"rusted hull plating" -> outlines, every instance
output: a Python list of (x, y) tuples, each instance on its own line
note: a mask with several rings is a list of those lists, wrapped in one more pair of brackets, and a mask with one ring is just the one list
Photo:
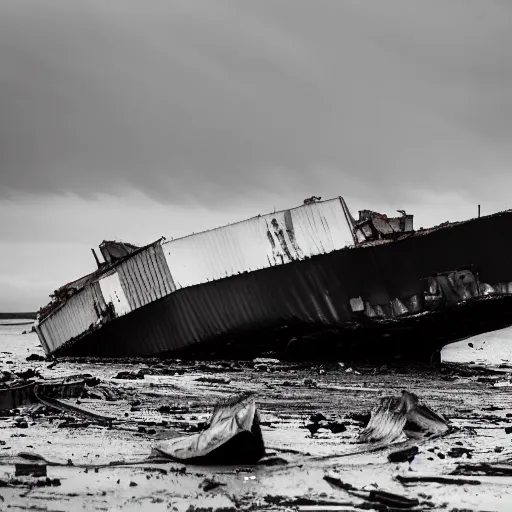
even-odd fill
[(73, 340), (100, 329), (114, 320), (130, 314), (171, 294), (175, 291), (249, 272), (285, 265), (344, 248), (353, 242), (352, 219), (342, 197), (266, 215), (174, 240), (162, 239), (145, 247), (130, 246), (130, 252), (123, 257), (101, 264), (97, 271), (56, 291), (52, 302), (41, 311), (35, 326), (42, 344), (48, 355), (60, 351)]
[[(112, 321), (101, 328), (66, 343), (55, 352), (60, 355), (113, 356), (146, 356), (175, 351), (218, 338), (229, 333), (244, 332), (268, 326), (286, 325), (291, 322), (329, 326), (340, 326), (357, 321), (363, 314), (366, 318), (380, 315), (402, 317), (425, 310), (424, 294), (426, 279), (435, 274), (468, 266), (474, 268), (485, 293), (493, 292), (508, 293), (512, 279), (512, 213), (507, 212), (421, 235), (417, 234), (400, 241), (372, 246), (340, 250), (306, 259), (184, 288)], [(482, 287), (478, 285), (475, 289), (482, 295)]]
[(27, 383), (0, 389), (0, 411), (18, 408), (31, 405), (39, 401), (38, 395), (61, 399), (72, 398), (77, 398), (81, 395), (85, 385), (85, 380), (66, 380), (58, 379), (53, 381), (39, 382), (27, 382)]

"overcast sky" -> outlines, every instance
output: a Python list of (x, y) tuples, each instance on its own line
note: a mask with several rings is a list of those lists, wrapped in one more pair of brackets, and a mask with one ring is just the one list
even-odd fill
[(256, 0), (0, 0), (0, 311), (35, 310), (48, 301), (48, 294), (62, 284), (96, 268), (89, 248), (112, 238), (143, 244), (162, 236), (175, 237), (277, 209), (295, 206), (314, 193), (324, 198), (343, 195), (354, 214), (363, 207), (392, 213), (402, 207), (416, 214), (416, 226), (474, 217), (481, 202), (483, 214), (511, 207), (512, 121), (512, 2), (485, 0)]

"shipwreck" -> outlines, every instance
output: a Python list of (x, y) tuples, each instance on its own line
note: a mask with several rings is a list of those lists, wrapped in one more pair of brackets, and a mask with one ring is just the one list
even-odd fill
[(97, 270), (54, 291), (51, 302), (39, 311), (35, 327), (47, 356), (132, 357), (219, 351), (237, 348), (298, 352), (304, 347), (308, 355), (336, 350), (360, 354), (399, 353), (418, 357), (430, 354), (452, 340), (512, 324), (512, 210), (461, 222), (444, 224), (428, 229), (414, 230), (413, 217), (402, 210), (394, 218), (364, 209), (355, 220), (342, 197), (322, 201), (313, 196), (300, 206), (176, 239), (160, 239), (143, 247), (117, 242), (104, 242), (99, 246), (104, 262), (96, 256)]

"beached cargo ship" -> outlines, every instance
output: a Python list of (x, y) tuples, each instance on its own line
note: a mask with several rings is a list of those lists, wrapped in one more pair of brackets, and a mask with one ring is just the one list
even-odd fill
[[(489, 328), (488, 321), (499, 326), (512, 324), (512, 211), (457, 223), (448, 223), (429, 229), (414, 230), (412, 216), (403, 211), (393, 218), (370, 211), (361, 211), (355, 220), (342, 197), (324, 201), (312, 198), (299, 207), (252, 218), (248, 220), (173, 240), (162, 239), (143, 247), (115, 242), (103, 242), (100, 247), (104, 262), (97, 260), (98, 270), (62, 287), (53, 294), (52, 301), (39, 311), (36, 328), (41, 344), (48, 355), (103, 356), (148, 356), (183, 352), (216, 346), (266, 344), (272, 349), (273, 337), (290, 347), (303, 335), (324, 331), (329, 343), (390, 346), (390, 336), (400, 333), (400, 350), (432, 350), (453, 339)], [(444, 338), (431, 334), (440, 332), (440, 326), (448, 332)], [(410, 329), (418, 331), (414, 339), (410, 338)]]

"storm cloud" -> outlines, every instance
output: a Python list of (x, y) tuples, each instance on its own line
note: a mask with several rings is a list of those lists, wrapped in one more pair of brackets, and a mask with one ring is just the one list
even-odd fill
[[(2, 72), (0, 80), (0, 194), (6, 196), (16, 191), (56, 194), (69, 191), (87, 197), (100, 192), (119, 194), (134, 187), (161, 202), (210, 204), (270, 192), (365, 195), (369, 200), (408, 196), (411, 190), (456, 190), (468, 197), (492, 197), (494, 179), (505, 179), (512, 160), (512, 59), (512, 5), (508, 2), (472, 0), (424, 1), (409, 0), (380, 2), (276, 0), (269, 2), (190, 0), (108, 0), (0, 1), (0, 41)], [(487, 178), (474, 184), (479, 172)]]
[(296, 206), (309, 196), (344, 196), (354, 214), (362, 207), (390, 213), (401, 207), (414, 214), (416, 227), (473, 217), (480, 202), (484, 214), (510, 207), (508, 190), (512, 187), (512, 2), (487, 0), (274, 0), (268, 1), (213, 0), (0, 0), (0, 310), (37, 309), (57, 287), (95, 269), (90, 249), (106, 238), (146, 244), (162, 236), (176, 237), (278, 209)]

